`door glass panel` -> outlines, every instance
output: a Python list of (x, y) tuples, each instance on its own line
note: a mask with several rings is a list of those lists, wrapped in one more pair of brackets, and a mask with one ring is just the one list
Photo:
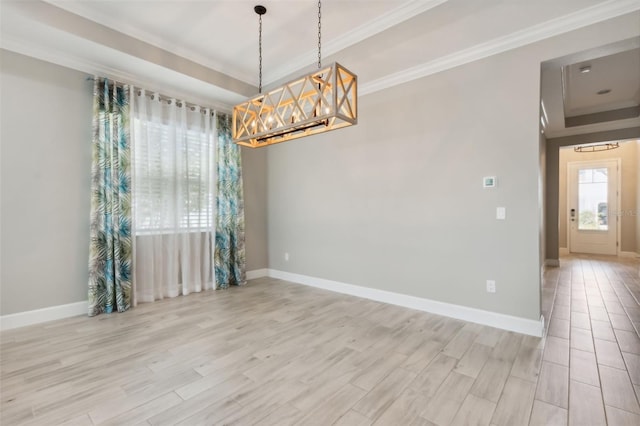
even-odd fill
[(579, 214), (578, 221), (578, 230), (608, 230), (608, 207), (607, 203), (608, 197), (608, 184), (607, 168), (595, 168), (593, 169), (583, 169), (579, 170), (578, 196), (579, 202), (578, 210)]

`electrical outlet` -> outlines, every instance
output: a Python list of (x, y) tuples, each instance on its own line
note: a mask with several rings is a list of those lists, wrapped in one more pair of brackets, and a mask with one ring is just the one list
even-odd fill
[(289, 254), (287, 251), (284, 255), (284, 260), (288, 262), (289, 260)]
[(496, 291), (496, 284), (495, 280), (487, 280), (486, 283), (486, 291), (489, 293), (495, 293)]
[(504, 207), (497, 207), (496, 212), (496, 219), (501, 220), (505, 220), (506, 218), (506, 208)]

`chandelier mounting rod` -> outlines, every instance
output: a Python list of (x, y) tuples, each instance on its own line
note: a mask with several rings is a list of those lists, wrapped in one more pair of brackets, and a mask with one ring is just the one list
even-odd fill
[(262, 93), (262, 15), (266, 14), (267, 10), (264, 6), (260, 5), (256, 5), (254, 8), (255, 13), (259, 15), (259, 93)]
[(322, 68), (321, 61), (321, 0), (319, 0), (318, 3), (318, 69)]

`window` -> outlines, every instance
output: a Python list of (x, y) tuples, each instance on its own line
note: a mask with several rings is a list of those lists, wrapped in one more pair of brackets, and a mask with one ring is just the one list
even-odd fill
[(170, 125), (147, 121), (135, 117), (133, 139), (134, 147), (133, 206), (135, 210), (135, 229), (138, 234), (154, 234), (176, 232), (198, 232), (214, 228), (214, 199), (215, 189), (213, 159), (213, 133), (196, 130), (190, 130)]
[(593, 169), (579, 169), (578, 195), (579, 199), (579, 214), (578, 229), (583, 230), (608, 230), (608, 208), (607, 204), (608, 190), (608, 172), (606, 168), (597, 168)]

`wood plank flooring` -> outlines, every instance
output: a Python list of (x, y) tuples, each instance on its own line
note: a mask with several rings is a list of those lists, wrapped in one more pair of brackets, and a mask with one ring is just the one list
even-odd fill
[(640, 305), (640, 283), (637, 259), (586, 257), (562, 258), (561, 267), (546, 271), (542, 299), (549, 335), (541, 339), (268, 278), (254, 280), (240, 288), (196, 294), (143, 305), (123, 314), (102, 315), (94, 318), (76, 317), (1, 333), (1, 425), (214, 425), (497, 425), (640, 425)]

